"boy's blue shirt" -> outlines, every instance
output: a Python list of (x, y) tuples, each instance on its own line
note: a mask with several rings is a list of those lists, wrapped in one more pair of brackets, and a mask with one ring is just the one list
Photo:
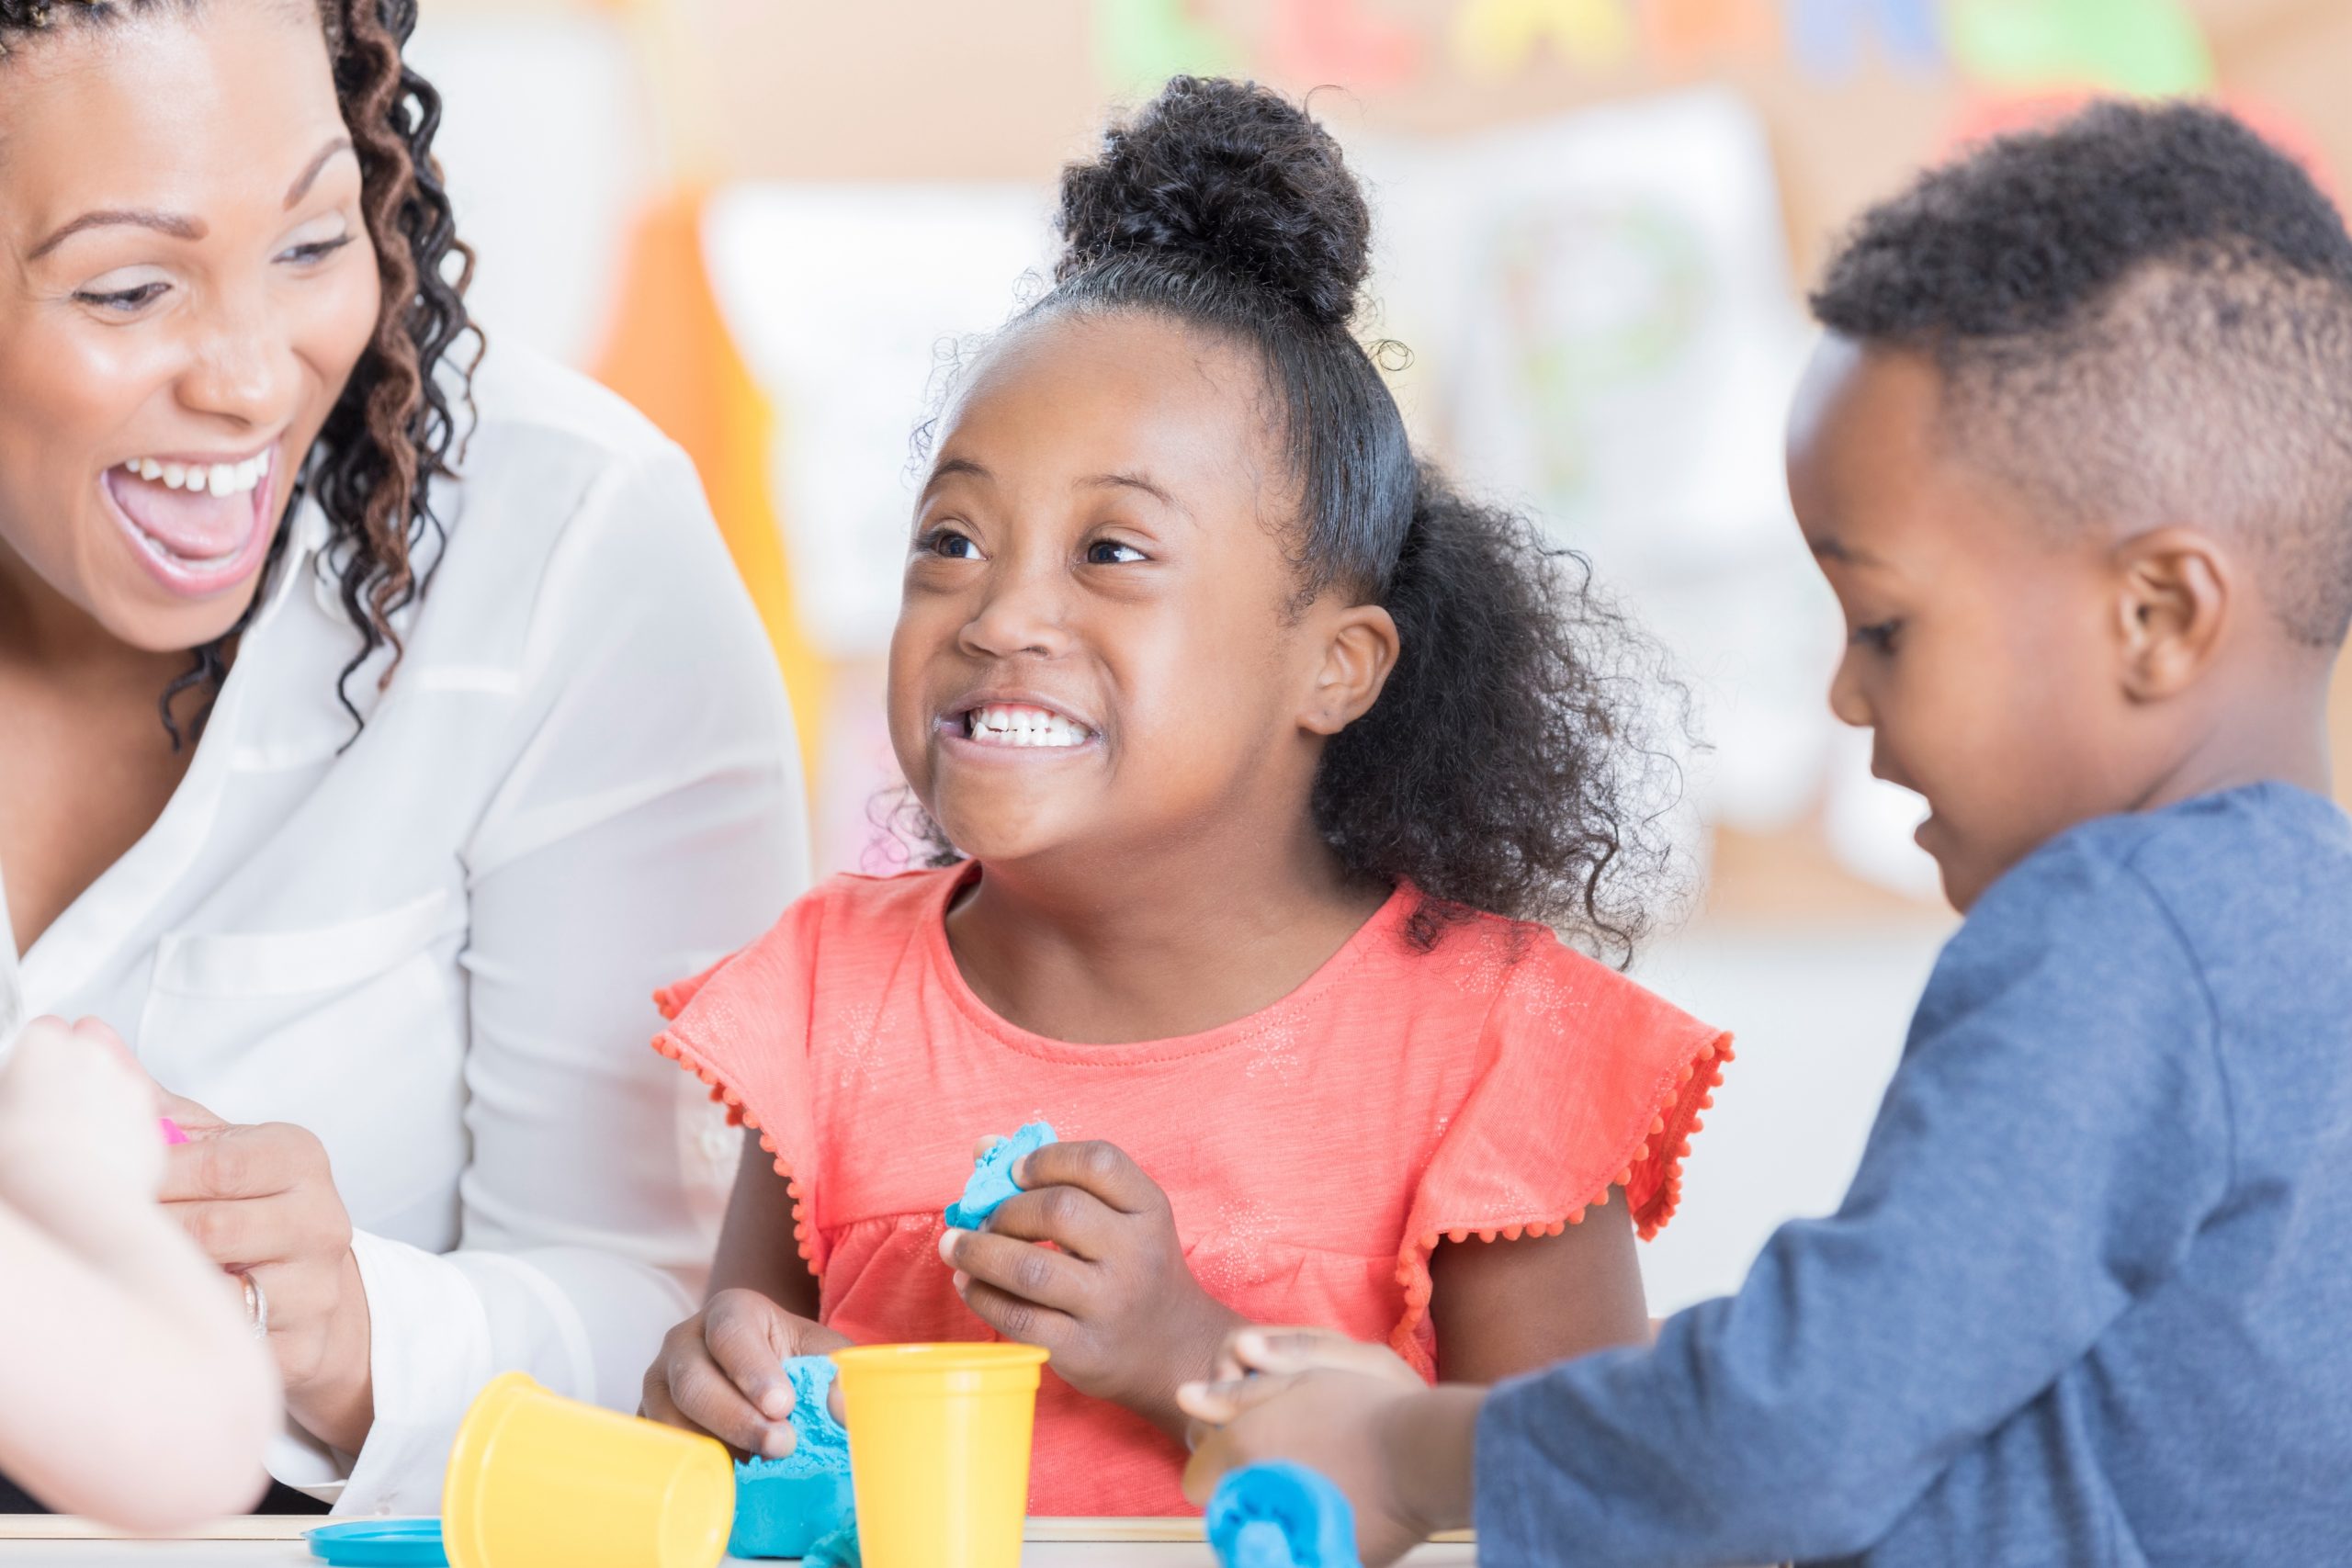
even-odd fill
[(1849, 1196), (1835, 1216), (1782, 1226), (1736, 1296), (1701, 1304), (1666, 1323), (1655, 1350), (1597, 1354), (1504, 1385), (1490, 1398), (1477, 1431), (1477, 1521), (1483, 1562), (1684, 1564), (1851, 1559), (1871, 1564), (2272, 1564), (2352, 1562), (2352, 824), (2328, 801), (2269, 783), (2077, 828), (2043, 846), (1986, 892), (1939, 959)]

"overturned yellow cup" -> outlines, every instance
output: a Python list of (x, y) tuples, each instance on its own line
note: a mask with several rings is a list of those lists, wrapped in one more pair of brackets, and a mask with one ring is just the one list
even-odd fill
[(860, 1346), (833, 1352), (843, 1397), (862, 1558), (866, 1568), (1019, 1568), (1036, 1395), (1047, 1351), (1035, 1347), (999, 1343)]
[(711, 1568), (724, 1557), (734, 1508), (734, 1473), (729, 1453), (714, 1439), (558, 1396), (520, 1372), (508, 1372), (485, 1384), (458, 1428), (446, 1473), (443, 1503), (445, 1548), (453, 1568)]

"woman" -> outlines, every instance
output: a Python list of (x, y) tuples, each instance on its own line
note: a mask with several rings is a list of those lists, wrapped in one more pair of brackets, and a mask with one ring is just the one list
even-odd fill
[(163, 1197), (267, 1332), (290, 1414), (272, 1472), (350, 1511), (434, 1509), (449, 1432), (492, 1372), (520, 1367), (557, 1390), (628, 1408), (663, 1328), (694, 1307), (736, 1145), (650, 1050), (652, 987), (753, 936), (804, 881), (797, 774), (779, 681), (684, 457), (617, 401), (563, 372), (502, 350), (469, 382), (458, 248), (429, 150), (438, 99), (400, 63), (414, 0), (0, 0), (0, 1048), (34, 1014), (96, 1015), (127, 1036), (193, 1141), (171, 1152)]

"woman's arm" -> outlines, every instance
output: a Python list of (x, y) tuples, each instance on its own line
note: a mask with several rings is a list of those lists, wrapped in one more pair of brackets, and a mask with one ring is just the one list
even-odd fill
[(467, 1110), (472, 1157), (461, 1181), (463, 1244), (441, 1258), (360, 1232), (353, 1243), (370, 1308), (373, 1424), (341, 1500), (345, 1510), (434, 1507), (449, 1436), (471, 1396), (494, 1371), (519, 1368), (557, 1392), (626, 1410), (637, 1406), (644, 1371), (665, 1334), (702, 1296), (724, 1173), (737, 1147), (694, 1082), (650, 1048), (660, 1023), (650, 994), (758, 935), (806, 881), (799, 773), (779, 676), (684, 457), (669, 447), (617, 464), (590, 488), (533, 594), (516, 752), (464, 852), (469, 897)]
[(1633, 1229), (1623, 1191), (1611, 1188), (1607, 1204), (1588, 1209), (1584, 1220), (1555, 1235), (1488, 1242), (1442, 1242), (1431, 1257), (1431, 1317), (1438, 1342), (1437, 1370), (1444, 1382), (1489, 1384), (1605, 1347), (1647, 1342), (1648, 1322)]

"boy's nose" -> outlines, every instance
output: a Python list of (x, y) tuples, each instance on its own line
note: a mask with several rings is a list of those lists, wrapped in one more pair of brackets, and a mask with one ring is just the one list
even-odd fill
[(1829, 705), (1835, 716), (1847, 725), (1866, 729), (1873, 725), (1872, 712), (1861, 693), (1860, 680), (1854, 669), (1854, 661), (1850, 656), (1840, 661), (1829, 690)]

